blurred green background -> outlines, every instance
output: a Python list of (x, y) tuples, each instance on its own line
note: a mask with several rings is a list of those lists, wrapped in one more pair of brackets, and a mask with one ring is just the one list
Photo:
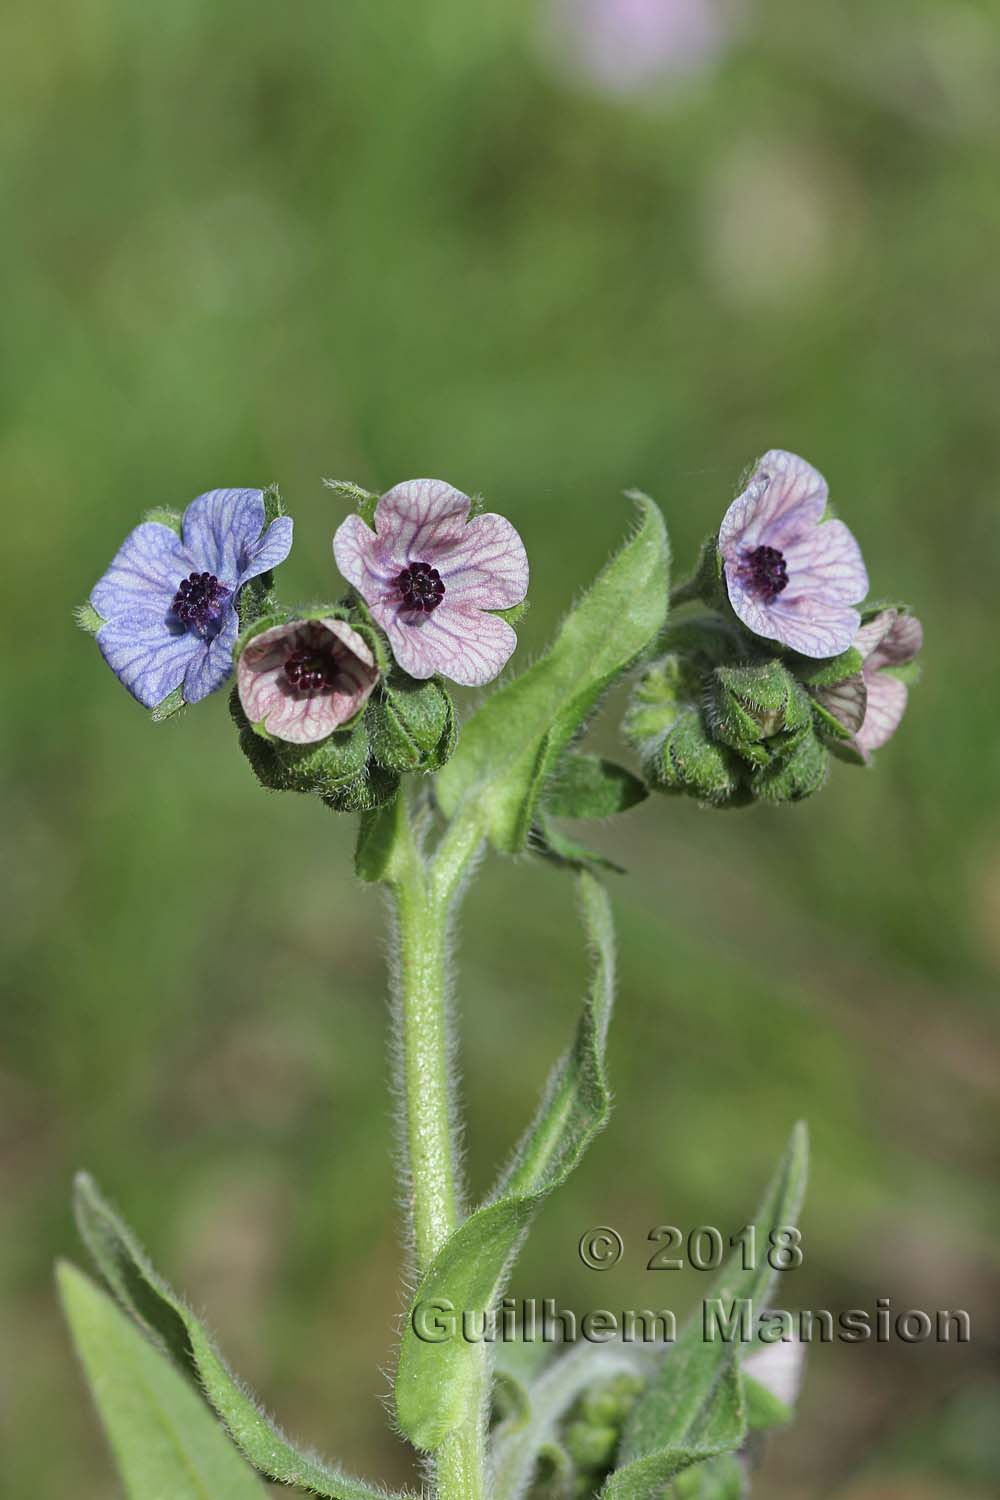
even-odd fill
[[(222, 695), (175, 724), (155, 728), (116, 685), (70, 616), (146, 506), (181, 505), (211, 486), (281, 483), (298, 531), (282, 589), (295, 598), (335, 592), (329, 537), (344, 510), (319, 483), (329, 473), (377, 488), (427, 473), (481, 492), (523, 532), (534, 571), (519, 660), (528, 660), (629, 523), (622, 488), (638, 483), (663, 503), (682, 567), (720, 517), (744, 463), (775, 444), (818, 464), (865, 550), (876, 592), (913, 600), (928, 630), (924, 677), (903, 730), (868, 774), (838, 767), (826, 792), (800, 809), (715, 816), (664, 799), (605, 835), (634, 873), (615, 884), (623, 972), (610, 1061), (618, 1101), (612, 1125), (534, 1232), (513, 1290), (577, 1307), (688, 1306), (705, 1287), (697, 1272), (651, 1277), (645, 1233), (656, 1223), (742, 1225), (795, 1117), (809, 1117), (815, 1149), (802, 1270), (781, 1285), (785, 1306), (968, 1308), (970, 1346), (814, 1346), (796, 1428), (773, 1443), (759, 1490), (773, 1499), (991, 1496), (999, 1477), (996, 1361), (1000, 884), (995, 626), (1000, 507), (1000, 12), (995, 4), (746, 0), (705, 65), (670, 58), (637, 89), (608, 90), (573, 68), (570, 33), (553, 36), (534, 0), (255, 3), (251, 0), (47, 0), (7, 8), (2, 79), (3, 486), (5, 491), (4, 956), (0, 1131), (3, 1493), (104, 1500), (117, 1486), (53, 1303), (51, 1261), (78, 1250), (67, 1207), (72, 1170), (90, 1168), (216, 1331), (235, 1364), (292, 1431), (387, 1483), (411, 1472), (380, 1407), (400, 1303), (386, 1066), (382, 902), (349, 874), (353, 827), (301, 798), (262, 795), (237, 752)], [(481, 1191), (528, 1116), (546, 1069), (573, 1029), (584, 972), (569, 881), (541, 864), (489, 863), (466, 904), (460, 987), (471, 1181)], [(576, 1259), (579, 1234), (607, 1222), (626, 1237), (622, 1266), (600, 1277)]]

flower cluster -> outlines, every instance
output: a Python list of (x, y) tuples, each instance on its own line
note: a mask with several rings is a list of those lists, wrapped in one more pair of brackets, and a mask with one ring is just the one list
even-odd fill
[[(391, 797), (402, 772), (436, 770), (455, 743), (455, 713), (441, 678), (466, 686), (485, 685), (502, 671), (517, 644), (514, 629), (501, 613), (522, 604), (529, 584), (526, 551), (514, 527), (499, 514), (475, 514), (469, 497), (439, 480), (415, 480), (394, 487), (374, 505), (372, 529), (359, 513), (348, 517), (334, 535), (334, 556), (352, 591), (345, 603), (293, 613), (280, 609), (269, 592), (270, 573), (290, 552), (292, 525), (273, 497), (256, 490), (218, 490), (198, 497), (180, 517), (162, 511), (131, 532), (81, 614), (110, 666), (136, 700), (163, 718), (165, 710), (203, 699), (236, 673), (233, 707), (245, 751), (266, 785), (318, 793), (335, 806), (366, 807)], [(358, 492), (368, 510), (375, 499)]]
[(757, 800), (798, 801), (820, 788), (828, 775), (829, 752), (864, 763), (896, 730), (907, 702), (906, 678), (923, 643), (920, 623), (902, 607), (862, 607), (869, 580), (858, 543), (843, 522), (827, 517), (828, 494), (825, 479), (800, 456), (772, 449), (755, 465), (743, 489), (726, 511), (718, 536), (707, 542), (696, 577), (678, 592), (682, 601), (699, 597), (713, 612), (674, 624), (665, 638), (666, 654), (646, 671), (635, 691), (625, 726), (626, 736), (641, 754), (650, 783), (661, 790), (686, 793), (715, 806), (742, 806)]
[[(183, 513), (153, 512), (127, 538), (80, 613), (109, 665), (133, 696), (158, 717), (209, 695), (236, 673), (232, 707), (244, 749), (260, 779), (269, 787), (318, 793), (334, 807), (373, 807), (393, 795), (403, 773), (437, 771), (455, 748), (456, 716), (445, 682), (481, 687), (501, 674), (517, 644), (512, 623), (527, 594), (529, 570), (524, 545), (511, 523), (440, 480), (420, 479), (399, 484), (378, 498), (347, 484), (332, 486), (359, 502), (333, 535), (333, 553), (349, 592), (338, 602), (290, 612), (274, 598), (272, 572), (290, 553), (293, 529), (274, 490), (222, 489), (201, 494)], [(829, 517), (826, 480), (802, 457), (772, 449), (758, 461), (705, 548), (696, 575), (675, 593), (675, 603), (700, 599), (710, 612), (669, 626), (660, 659), (648, 666), (636, 688), (624, 728), (651, 785), (720, 806), (800, 799), (823, 785), (830, 753), (865, 764), (900, 723), (922, 638), (920, 623), (902, 606), (863, 606), (869, 581), (859, 546), (844, 522)], [(647, 789), (621, 767), (613, 778), (577, 756), (573, 785), (588, 807), (634, 803)]]

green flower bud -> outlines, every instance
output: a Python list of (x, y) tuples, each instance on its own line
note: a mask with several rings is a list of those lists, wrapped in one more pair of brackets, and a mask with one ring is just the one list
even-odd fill
[(620, 1428), (613, 1426), (600, 1426), (579, 1419), (569, 1424), (564, 1435), (565, 1445), (571, 1459), (578, 1468), (591, 1472), (607, 1470), (611, 1466), (620, 1437)]
[(347, 789), (364, 777), (369, 758), (369, 737), (363, 716), (357, 719), (348, 727), (316, 743), (302, 745), (266, 738), (252, 730), (235, 690), (231, 698), (231, 713), (239, 731), (241, 747), (262, 784), (270, 789), (333, 796)]
[(455, 710), (450, 696), (437, 677), (420, 682), (396, 670), (382, 682), (381, 688), (370, 704), (366, 716), (373, 754), (383, 768), (397, 772), (433, 772), (443, 766), (453, 752), (457, 735)]
[(625, 724), (625, 734), (641, 755), (647, 781), (658, 791), (689, 794), (706, 803), (718, 806), (739, 805), (745, 798), (746, 773), (737, 755), (728, 747), (712, 739), (697, 704), (702, 692), (702, 675), (690, 661), (671, 655), (653, 666), (639, 682)]
[(801, 801), (820, 789), (825, 784), (829, 769), (829, 759), (825, 749), (811, 729), (807, 729), (790, 755), (756, 774), (752, 781), (753, 794), (767, 801), (777, 803)]
[(713, 737), (730, 747), (751, 767), (764, 768), (786, 758), (796, 747), (804, 734), (808, 733), (812, 718), (810, 700), (804, 689), (780, 661), (775, 659), (761, 663), (717, 667), (713, 675), (707, 711)]

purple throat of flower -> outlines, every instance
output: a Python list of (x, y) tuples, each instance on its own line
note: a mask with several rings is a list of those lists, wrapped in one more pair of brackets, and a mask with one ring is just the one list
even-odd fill
[(773, 601), (787, 586), (789, 581), (786, 561), (783, 554), (779, 549), (764, 544), (744, 551), (740, 569), (743, 582), (760, 598), (767, 602)]
[(221, 583), (215, 575), (208, 572), (193, 572), (179, 584), (171, 605), (171, 611), (176, 620), (188, 630), (203, 636), (209, 635), (221, 619), (226, 604), (231, 596), (231, 590)]
[(324, 651), (316, 648), (292, 652), (284, 663), (284, 675), (288, 683), (295, 691), (310, 695), (325, 691), (332, 691), (336, 685), (338, 673), (338, 662), (333, 650)]
[(413, 562), (403, 569), (394, 581), (402, 606), (406, 609), (429, 614), (440, 604), (446, 590), (438, 570), (425, 562)]

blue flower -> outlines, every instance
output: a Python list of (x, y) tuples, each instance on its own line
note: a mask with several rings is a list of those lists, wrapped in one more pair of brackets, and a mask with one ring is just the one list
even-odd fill
[(239, 628), (236, 602), (242, 585), (283, 562), (291, 549), (293, 523), (290, 517), (278, 517), (265, 529), (264, 493), (253, 489), (217, 489), (197, 497), (185, 510), (180, 535), (169, 525), (147, 520), (131, 532), (91, 595), (91, 604), (103, 621), (95, 636), (103, 657), (129, 692), (145, 707), (154, 708), (180, 687), (185, 702), (195, 703), (222, 685), (232, 671), (232, 652)]

